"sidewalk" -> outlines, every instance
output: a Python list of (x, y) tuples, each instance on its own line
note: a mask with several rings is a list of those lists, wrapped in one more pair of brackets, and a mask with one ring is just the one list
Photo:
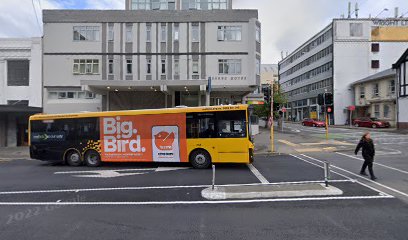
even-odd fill
[[(333, 128), (351, 129), (362, 130), (366, 130), (382, 132), (386, 132), (402, 134), (408, 134), (408, 129), (387, 128), (372, 128), (358, 127), (347, 125), (331, 125), (328, 127)], [(284, 123), (291, 124), (296, 124), (301, 125), (301, 122), (284, 121)]]
[(28, 146), (25, 146), (21, 147), (0, 147), (0, 160), (4, 160), (23, 159), (29, 159), (29, 148)]

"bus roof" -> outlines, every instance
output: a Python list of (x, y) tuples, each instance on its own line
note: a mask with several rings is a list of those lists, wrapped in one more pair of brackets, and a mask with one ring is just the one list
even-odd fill
[(70, 113), (58, 114), (37, 114), (30, 116), (29, 120), (40, 120), (63, 119), (81, 118), (96, 117), (122, 116), (137, 115), (160, 114), (182, 113), (187, 112), (196, 112), (217, 111), (240, 110), (246, 110), (249, 106), (245, 104), (241, 104), (239, 105), (229, 105), (213, 106), (191, 107), (182, 107), (170, 108), (154, 109), (132, 110), (115, 111), (95, 112)]

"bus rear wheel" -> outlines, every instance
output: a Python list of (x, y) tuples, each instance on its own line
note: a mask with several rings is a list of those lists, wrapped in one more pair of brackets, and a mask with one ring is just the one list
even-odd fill
[(101, 162), (101, 160), (100, 156), (98, 152), (94, 150), (90, 150), (86, 152), (84, 159), (86, 165), (90, 167), (96, 167), (100, 166)]
[(75, 150), (70, 150), (67, 154), (65, 159), (66, 163), (70, 166), (78, 166), (82, 165), (81, 157), (79, 152)]
[(210, 154), (206, 151), (202, 149), (197, 149), (190, 154), (190, 162), (194, 168), (199, 169), (203, 169), (208, 168), (211, 164), (211, 158)]

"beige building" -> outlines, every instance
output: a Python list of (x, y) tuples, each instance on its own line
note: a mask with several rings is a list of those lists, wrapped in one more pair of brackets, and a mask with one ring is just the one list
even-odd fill
[(272, 83), (277, 83), (278, 81), (278, 65), (276, 64), (262, 64), (261, 67), (261, 84), (264, 85), (269, 85)]
[(360, 117), (373, 117), (390, 122), (391, 126), (395, 127), (396, 123), (396, 87), (395, 76), (396, 78), (395, 70), (391, 69), (387, 69), (378, 73), (357, 81), (352, 84), (354, 91), (356, 111), (354, 111), (353, 118)]

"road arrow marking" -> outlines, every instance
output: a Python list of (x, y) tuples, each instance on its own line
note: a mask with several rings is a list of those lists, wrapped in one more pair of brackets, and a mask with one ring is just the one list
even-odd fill
[[(80, 174), (78, 175), (71, 175), (74, 177), (79, 177), (100, 178), (109, 178), (120, 177), (125, 176), (140, 175), (156, 172), (161, 172), (178, 170), (189, 169), (189, 167), (160, 167), (156, 168), (134, 169), (128, 169), (106, 170), (101, 170), (79, 171), (74, 171), (56, 172), (53, 174)], [(122, 172), (126, 172), (127, 173), (122, 173)]]

